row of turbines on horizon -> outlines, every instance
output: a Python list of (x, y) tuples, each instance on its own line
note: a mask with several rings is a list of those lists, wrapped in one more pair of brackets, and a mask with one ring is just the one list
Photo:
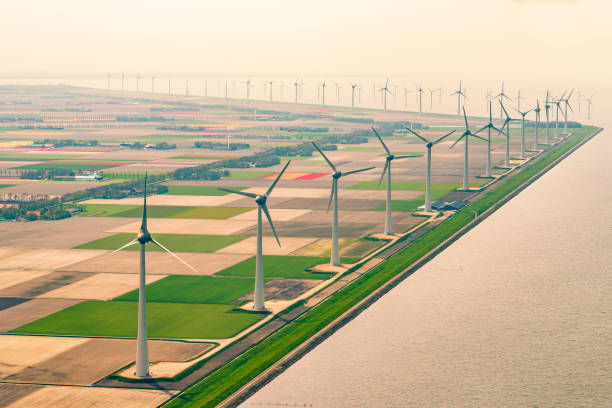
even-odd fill
[[(425, 88), (420, 84), (412, 88), (395, 83), (390, 84), (388, 79), (382, 84), (378, 85), (374, 80), (372, 84), (371, 95), (379, 96), (383, 110), (388, 111), (387, 95), (391, 95), (395, 99), (403, 95), (403, 107), (408, 109), (408, 95), (414, 92), (419, 115), (423, 114), (424, 105), (429, 101), (429, 108), (432, 112), (435, 104), (441, 105), (444, 92), (442, 84), (436, 88)], [(322, 105), (330, 104), (329, 95), (326, 100), (326, 89), (331, 86), (335, 87), (335, 103), (340, 105), (343, 100), (341, 90), (350, 89), (351, 108), (361, 105), (362, 92), (365, 92), (365, 88), (362, 84), (355, 82), (340, 83), (335, 81), (330, 85), (323, 79), (312, 84), (316, 90), (316, 101)], [(292, 95), (294, 104), (303, 101), (305, 81), (297, 79), (290, 86), (281, 81), (270, 80), (262, 81), (259, 85), (262, 92), (263, 100), (275, 101), (275, 85), (279, 93), (280, 101), (286, 100), (284, 90), (293, 87)], [(252, 100), (255, 86), (254, 81), (248, 80), (242, 81), (217, 80), (217, 91), (214, 97), (223, 97), (227, 99), (241, 98), (248, 100)], [(500, 92), (494, 96), (491, 89), (487, 89), (485, 97), (487, 103), (494, 99), (512, 101), (516, 103), (516, 110), (521, 111), (521, 101), (525, 100), (521, 95), (520, 88), (514, 98), (507, 95), (504, 90), (504, 84), (502, 80)], [(459, 87), (447, 96), (457, 95), (457, 116), (460, 117), (461, 107), (467, 98), (467, 89), (462, 86), (462, 81), (459, 81)], [(593, 95), (587, 97), (579, 93), (577, 97), (578, 111), (581, 112), (583, 103), (587, 104), (587, 119), (590, 120)], [(136, 92), (145, 92), (143, 81), (146, 79), (138, 73), (134, 78)], [(204, 78), (202, 86), (202, 95), (206, 97), (210, 96), (208, 80)], [(156, 81), (162, 78), (150, 76), (150, 93), (156, 93)], [(167, 89), (168, 95), (176, 95), (172, 87), (172, 78), (167, 77)], [(126, 74), (120, 74), (120, 87), (121, 91), (126, 91)], [(193, 94), (190, 90), (190, 79), (185, 77), (185, 90), (184, 95), (189, 96)], [(107, 89), (111, 90), (111, 74), (107, 74)], [(239, 87), (243, 87), (243, 92), (239, 91)], [(500, 108), (500, 119), (502, 113)]]
[[(521, 119), (511, 118), (501, 98), (499, 102), (501, 112), (505, 116), (500, 127), (493, 123), (492, 100), (488, 101), (489, 118), (488, 123), (472, 133), (464, 106), (460, 106), (466, 129), (449, 148), (452, 148), (463, 140), (464, 148), (463, 191), (469, 191), (469, 138), (479, 139), (487, 143), (487, 159), (484, 178), (492, 178), (491, 145), (491, 132), (496, 131), (505, 136), (505, 166), (510, 168), (510, 122), (521, 121), (522, 125), (521, 142), (521, 158), (526, 159), (525, 130), (525, 114), (532, 110), (536, 112), (535, 137), (533, 151), (537, 151), (541, 145), (539, 140), (540, 110), (539, 106), (523, 113)], [(153, 238), (147, 227), (147, 178), (145, 174), (142, 223), (136, 238), (111, 253), (113, 254), (131, 245), (140, 244), (140, 264), (139, 287), (137, 345), (135, 376), (143, 378), (150, 376), (147, 340), (146, 305), (146, 244), (150, 243), (157, 246), (170, 254), (196, 273), (198, 271)], [(253, 199), (257, 208), (257, 226), (256, 259), (253, 310), (266, 311), (264, 297), (263, 241), (263, 223), (266, 218), (277, 243), (281, 246), (267, 203), (270, 195), (290, 164), (289, 160), (263, 195), (226, 188), (218, 189)], [(314, 141), (313, 146), (320, 154), (332, 171), (331, 175), (332, 181), (327, 211), (333, 208), (332, 235), (330, 265), (340, 267), (339, 240), (338, 202), (339, 180), (343, 177), (375, 169), (370, 167), (346, 171), (341, 171), (324, 153)], [(372, 126), (373, 133), (379, 141), (386, 153), (384, 166), (378, 184), (382, 183), (386, 175), (386, 208), (384, 233), (389, 236), (393, 235), (392, 215), (392, 162), (396, 160), (420, 157), (412, 155), (394, 155), (390, 150), (377, 130)], [(427, 147), (426, 160), (426, 188), (423, 209), (426, 213), (432, 211), (431, 192), (431, 174), (432, 148), (457, 131), (454, 130), (434, 140), (428, 139), (409, 127), (405, 130), (417, 137)], [(562, 111), (561, 104), (570, 109), (569, 100), (573, 90), (565, 99), (565, 91), (560, 99), (550, 99), (546, 96), (546, 106), (556, 105), (555, 136), (559, 138), (559, 120), (558, 112)], [(550, 145), (550, 123), (548, 113), (546, 119), (545, 145)], [(482, 137), (477, 134), (487, 129), (487, 138)]]

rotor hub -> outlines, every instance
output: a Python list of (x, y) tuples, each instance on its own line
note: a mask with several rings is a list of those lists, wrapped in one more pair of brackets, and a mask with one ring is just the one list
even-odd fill
[(338, 179), (342, 176), (342, 173), (339, 171), (335, 172), (332, 176), (333, 178), (337, 180)]
[(393, 160), (395, 158), (393, 154), (391, 154), (387, 156), (386, 159), (389, 162)]
[(433, 143), (434, 142), (428, 142), (426, 146), (426, 147), (430, 149), (431, 147), (432, 149)]
[(261, 195), (256, 197), (255, 202), (259, 205), (265, 205), (267, 200), (267, 197), (263, 195)]
[(149, 232), (146, 230), (140, 229), (137, 236), (137, 239), (140, 244), (144, 244), (153, 240)]

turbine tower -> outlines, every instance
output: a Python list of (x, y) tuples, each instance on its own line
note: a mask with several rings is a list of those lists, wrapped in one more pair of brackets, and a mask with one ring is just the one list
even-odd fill
[(559, 139), (559, 111), (563, 112), (560, 106), (567, 91), (564, 91), (564, 92), (561, 97), (557, 100), (553, 100), (552, 102), (554, 103), (556, 107), (555, 118), (555, 137)]
[(463, 190), (469, 191), (469, 160), (468, 162), (469, 154), (469, 137), (471, 136), (485, 141), (487, 140), (475, 134), (470, 131), (465, 110), (464, 106), (463, 111), (465, 123), (465, 130), (463, 134), (449, 147), (452, 148), (460, 141), (464, 139), (465, 154), (464, 155), (464, 169), (463, 186)]
[(324, 80), (321, 85), (322, 93), (322, 105), (325, 105), (325, 90), (326, 84)]
[(140, 75), (141, 74), (137, 73), (136, 80), (136, 92), (139, 92), (140, 79)]
[(382, 92), (383, 102), (384, 111), (386, 112), (387, 110), (387, 93), (391, 93), (390, 89), (388, 87), (388, 77), (385, 84), (386, 85), (382, 88), (378, 89), (378, 92)]
[(405, 108), (407, 108), (407, 97), (408, 93), (412, 92), (412, 90), (410, 90), (406, 87), (404, 87), (404, 96)]
[(341, 103), (340, 102), (340, 89), (342, 88), (340, 84), (338, 82), (334, 82), (334, 83), (336, 87), (336, 92), (337, 104)]
[(591, 112), (592, 99), (593, 95), (587, 99), (584, 100), (587, 102), (587, 119), (590, 120)]
[(515, 109), (522, 117), (521, 121), (522, 123), (521, 144), (521, 158), (524, 159), (525, 157), (525, 117), (529, 112), (533, 110), (533, 108), (526, 111), (521, 111), (517, 109)]
[(391, 192), (392, 188), (391, 183), (391, 164), (392, 160), (417, 157), (420, 156), (402, 155), (397, 156), (392, 154), (374, 127), (372, 127), (372, 130), (382, 145), (387, 155), (384, 168), (378, 183), (379, 187), (384, 177), (387, 173), (387, 187), (386, 208), (386, 212), (384, 232), (387, 235), (393, 235), (392, 218), (392, 205)]
[(457, 95), (457, 103), (458, 101), (457, 108), (457, 115), (458, 119), (460, 117), (461, 109), (461, 97), (467, 98), (462, 88), (462, 82), (460, 79), (458, 90), (451, 94), (450, 95), (450, 96), (455, 95)]
[(570, 93), (566, 98), (561, 101), (563, 101), (565, 106), (564, 121), (564, 133), (567, 133), (567, 128), (568, 112), (567, 110), (569, 106), (569, 108), (573, 114), (574, 112), (569, 102), (569, 98), (570, 99), (574, 91), (574, 88)]
[(247, 101), (250, 100), (250, 89), (252, 86), (250, 79), (249, 79), (245, 82), (246, 86), (246, 99)]
[(255, 279), (254, 300), (253, 309), (257, 311), (265, 311), (264, 292), (263, 258), (262, 241), (263, 233), (262, 228), (263, 224), (262, 217), (262, 213), (265, 214), (278, 245), (281, 246), (280, 242), (267, 207), (267, 199), (289, 165), (291, 161), (288, 161), (283, 168), (265, 194), (261, 195), (240, 191), (223, 188), (218, 188), (224, 191), (245, 196), (254, 199), (257, 206), (258, 221), (257, 228), (257, 240), (256, 263)]
[(341, 173), (324, 154), (314, 142), (312, 142), (313, 145), (329, 165), (333, 171), (332, 178), (332, 185), (329, 203), (328, 204), (328, 212), (330, 208), (333, 200), (334, 208), (333, 213), (332, 236), (332, 243), (330, 265), (337, 266), (341, 265), (339, 253), (338, 234), (338, 181), (341, 177), (373, 169), (373, 167), (364, 168)]
[(274, 81), (272, 80), (268, 82), (270, 90), (270, 102), (273, 102), (273, 85)]
[(549, 116), (551, 107), (549, 97), (549, 92), (548, 89), (546, 93), (545, 106), (546, 126), (546, 135), (545, 144), (549, 145), (550, 135), (550, 123)]
[(297, 78), (296, 79), (294, 83), (295, 91), (295, 101), (296, 105), (298, 103), (299, 91), (299, 82)]
[(431, 155), (432, 147), (440, 142), (455, 132), (454, 130), (439, 138), (433, 141), (429, 141), (410, 128), (405, 129), (410, 132), (424, 142), (427, 148), (427, 156), (426, 179), (426, 186), (425, 197), (424, 210), (427, 212), (431, 212)]
[(536, 108), (534, 110), (536, 119), (535, 124), (535, 135), (534, 150), (538, 150), (539, 148), (539, 140), (538, 136), (540, 120), (540, 115), (541, 109), (539, 104), (539, 100), (537, 100)]
[(421, 85), (420, 84), (417, 88), (418, 95), (419, 101), (419, 115), (421, 118), (422, 114), (422, 96), (424, 92)]
[(146, 189), (147, 181), (147, 174), (145, 174), (144, 185), (144, 200), (142, 221), (141, 226), (136, 238), (118, 249), (112, 252), (111, 255), (126, 248), (135, 244), (140, 244), (140, 264), (139, 287), (138, 316), (137, 345), (137, 351), (135, 373), (136, 377), (150, 377), (149, 366), (147, 336), (146, 305), (146, 264), (145, 260), (146, 254), (146, 244), (150, 242), (171, 255), (195, 272), (198, 273), (195, 269), (152, 237), (147, 228), (147, 212), (146, 199), (147, 193)]
[(354, 108), (355, 106), (355, 91), (358, 85), (359, 84), (353, 83), (355, 84), (350, 84), (351, 88), (351, 107)]
[(489, 98), (489, 123), (474, 133), (479, 134), (482, 130), (487, 129), (488, 133), (487, 134), (487, 163), (485, 173), (485, 177), (491, 178), (492, 176), (491, 150), (491, 130), (497, 130), (499, 134), (501, 131), (493, 125), (492, 120), (492, 103)]
[(504, 128), (507, 127), (506, 135), (506, 142), (505, 163), (506, 167), (510, 167), (510, 123), (515, 120), (511, 118), (503, 105), (503, 103), (500, 99), (499, 103), (503, 113), (506, 115), (506, 119), (505, 119), (503, 124), (499, 130), (498, 135), (503, 132)]
[(204, 81), (204, 96), (207, 97), (208, 97), (208, 86), (206, 78)]

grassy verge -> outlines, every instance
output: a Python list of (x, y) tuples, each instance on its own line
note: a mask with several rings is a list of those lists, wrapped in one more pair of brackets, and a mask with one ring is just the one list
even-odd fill
[(481, 213), (514, 191), (528, 180), (580, 142), (588, 135), (584, 132), (548, 152), (547, 156), (499, 184), (494, 190), (467, 206), (456, 214), (425, 234), (359, 279), (339, 291), (330, 298), (250, 349), (170, 401), (165, 407), (213, 407), (235, 392), (263, 371), (332, 322), (346, 311), (432, 250), (474, 219), (473, 211)]
[[(330, 259), (323, 257), (289, 256), (263, 255), (264, 275), (265, 278), (311, 279), (320, 279), (325, 280), (330, 278), (332, 274), (326, 273), (315, 273), (307, 272), (306, 270), (318, 264), (328, 263)], [(253, 277), (255, 269), (255, 256), (216, 273), (215, 276), (249, 277)], [(348, 261), (344, 258), (343, 261)]]

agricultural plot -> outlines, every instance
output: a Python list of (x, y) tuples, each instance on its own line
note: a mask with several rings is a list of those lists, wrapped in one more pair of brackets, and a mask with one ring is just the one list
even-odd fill
[[(254, 280), (250, 278), (216, 277), (210, 276), (191, 276), (173, 275), (147, 285), (147, 302), (183, 303), (218, 304), (230, 304), (240, 297), (253, 290)], [(138, 290), (134, 290), (115, 299), (118, 301), (138, 301)]]
[[(317, 257), (293, 256), (285, 256), (263, 255), (264, 273), (264, 277), (269, 278), (308, 279), (320, 279), (325, 280), (330, 278), (332, 274), (307, 272), (307, 270), (319, 264), (329, 263), (329, 258)], [(253, 277), (255, 273), (255, 256), (248, 259), (215, 274), (217, 276)], [(351, 259), (342, 259), (346, 263), (350, 263)]]
[(85, 171), (94, 171), (120, 166), (125, 164), (123, 163), (108, 163), (104, 164), (88, 163), (62, 163), (47, 162), (43, 163), (30, 164), (22, 166), (16, 168), (18, 169), (23, 170), (45, 170), (60, 169), (64, 170)]
[[(262, 239), (262, 250), (264, 255), (288, 255), (316, 240), (318, 238), (312, 238), (306, 237), (302, 238), (290, 237), (280, 237), (281, 245), (280, 247), (273, 236), (264, 236)], [(218, 253), (237, 254), (256, 254), (256, 248), (257, 238), (255, 235), (235, 244), (228, 246), (216, 252)]]
[[(152, 205), (147, 205), (147, 216), (150, 218), (171, 218), (194, 219), (225, 219), (230, 218), (252, 210), (248, 208), (230, 207), (206, 207), (184, 206)], [(87, 216), (117, 217), (138, 218), (142, 217), (142, 206), (137, 205), (115, 204), (85, 204), (85, 211), (80, 215)]]
[[(230, 194), (223, 196), (210, 196), (188, 195), (152, 195), (147, 198), (148, 205), (155, 206), (185, 206), (196, 207), (217, 206), (230, 203), (240, 198), (235, 195)], [(120, 199), (93, 199), (82, 202), (82, 204), (101, 204), (108, 205), (112, 204), (131, 205), (135, 205), (142, 206), (143, 201), (142, 197), (132, 197)]]
[[(374, 250), (388, 243), (385, 241), (370, 239), (345, 239), (339, 239), (339, 248), (340, 254), (344, 261), (351, 261), (351, 258), (362, 258)], [(302, 248), (295, 252), (294, 255), (304, 256), (329, 257), (331, 253), (331, 238), (321, 238)]]
[[(231, 193), (219, 189), (218, 187), (208, 186), (201, 186), (179, 185), (168, 185), (168, 190), (167, 195), (190, 195), (213, 196), (224, 196)], [(233, 190), (238, 190), (240, 191), (246, 189), (243, 187), (232, 187)]]
[[(191, 304), (152, 302), (147, 305), (148, 331), (150, 338), (186, 339), (219, 339), (231, 337), (264, 317), (265, 315), (236, 310), (230, 305), (206, 304)], [(45, 334), (89, 336), (135, 337), (137, 333), (137, 302), (89, 300), (79, 303), (71, 307), (15, 329), (13, 333)]]
[(276, 173), (271, 172), (261, 171), (237, 171), (231, 170), (229, 175), (228, 178), (235, 179), (255, 179), (264, 177), (269, 176)]
[[(211, 253), (247, 238), (247, 236), (235, 235), (207, 235), (185, 234), (154, 234), (154, 238), (170, 250), (174, 252), (184, 252)], [(97, 240), (77, 246), (73, 249), (88, 249), (115, 250), (129, 242), (135, 238), (135, 234), (125, 233), (119, 233)], [(160, 252), (164, 250), (150, 243), (147, 247), (147, 251)], [(139, 250), (139, 245), (135, 244), (123, 250)]]

